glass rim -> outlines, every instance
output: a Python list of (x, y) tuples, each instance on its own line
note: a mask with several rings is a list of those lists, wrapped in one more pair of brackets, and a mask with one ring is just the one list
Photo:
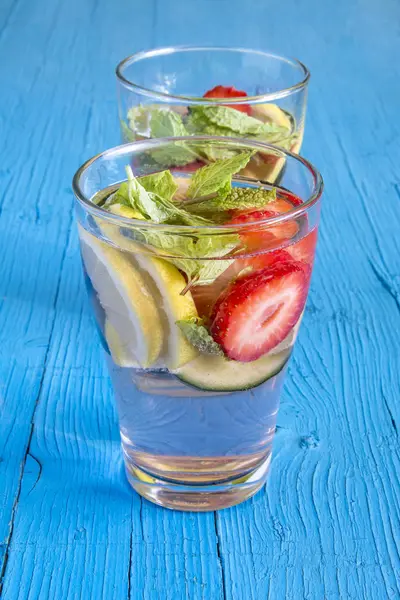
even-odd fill
[[(301, 61), (296, 58), (292, 58), (270, 52), (248, 48), (215, 46), (198, 46), (183, 45), (179, 46), (169, 46), (156, 48), (135, 53), (125, 58), (119, 62), (116, 68), (116, 75), (121, 84), (132, 91), (136, 92), (141, 95), (149, 96), (153, 98), (181, 103), (188, 103), (199, 105), (231, 105), (247, 103), (253, 104), (257, 104), (283, 98), (288, 96), (306, 87), (310, 78), (310, 73), (307, 67)], [(164, 93), (142, 86), (127, 78), (123, 73), (126, 68), (139, 61), (145, 59), (177, 53), (190, 51), (197, 52), (208, 51), (245, 53), (259, 55), (268, 58), (273, 58), (293, 66), (299, 67), (303, 73), (302, 79), (294, 85), (283, 88), (275, 92), (252, 96), (242, 97), (222, 98), (202, 98)]]
[[(74, 175), (72, 182), (72, 188), (76, 198), (89, 213), (120, 225), (145, 229), (163, 230), (165, 232), (173, 232), (188, 233), (199, 232), (226, 233), (247, 228), (274, 225), (299, 217), (306, 213), (321, 197), (324, 185), (322, 177), (318, 170), (306, 159), (298, 155), (274, 145), (261, 142), (251, 141), (241, 138), (229, 138), (218, 136), (182, 136), (180, 137), (152, 138), (132, 142), (114, 147), (97, 154), (81, 165)], [(301, 204), (286, 212), (273, 217), (252, 221), (247, 223), (192, 226), (188, 225), (176, 225), (139, 220), (114, 214), (95, 204), (83, 192), (80, 185), (80, 181), (86, 170), (92, 166), (97, 161), (103, 158), (117, 157), (132, 153), (136, 150), (141, 151), (178, 141), (187, 142), (207, 142), (212, 141), (224, 143), (236, 144), (244, 149), (251, 147), (262, 150), (271, 150), (277, 154), (292, 158), (301, 163), (311, 174), (313, 178), (313, 193)], [(253, 183), (259, 181), (254, 179)]]

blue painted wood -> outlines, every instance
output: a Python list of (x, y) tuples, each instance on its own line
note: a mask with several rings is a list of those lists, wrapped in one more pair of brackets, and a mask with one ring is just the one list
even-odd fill
[[(2, 253), (0, 265), (0, 552), (4, 599), (140, 599), (319, 600), (323, 599), (400, 598), (399, 517), (399, 346), (400, 316), (399, 167), (399, 4), (394, 0), (336, 0), (335, 7), (311, 0), (288, 0), (284, 7), (271, 2), (223, 0), (130, 2), (97, 0), (82, 2), (3, 0), (0, 7), (0, 43), (2, 92), (0, 96), (0, 234)], [(70, 179), (79, 162), (118, 139), (113, 68), (119, 58), (139, 48), (165, 44), (197, 42), (256, 46), (298, 55), (309, 65), (313, 73), (304, 151), (322, 170), (326, 183), (320, 244), (310, 299), (282, 402), (272, 471), (267, 487), (248, 503), (215, 515), (178, 514), (158, 509), (131, 493), (123, 478), (110, 386), (84, 297), (72, 211)]]

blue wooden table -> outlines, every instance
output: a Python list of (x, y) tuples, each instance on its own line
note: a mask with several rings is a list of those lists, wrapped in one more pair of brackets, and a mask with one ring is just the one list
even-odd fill
[[(112, 0), (0, 0), (0, 566), (4, 600), (123, 600), (267, 600), (400, 599), (399, 371), (400, 299), (400, 5), (398, 0), (339, 0), (329, 3), (313, 0), (246, 0)], [(326, 184), (318, 257), (308, 307), (292, 362), (280, 412), (272, 471), (267, 487), (246, 504), (215, 514), (176, 513), (154, 507), (129, 490), (124, 478), (110, 384), (85, 298), (73, 218), (72, 175), (83, 160), (119, 140), (113, 67), (118, 60), (138, 49), (178, 43), (210, 43), (271, 48), (303, 59), (312, 73), (304, 152), (322, 171)]]

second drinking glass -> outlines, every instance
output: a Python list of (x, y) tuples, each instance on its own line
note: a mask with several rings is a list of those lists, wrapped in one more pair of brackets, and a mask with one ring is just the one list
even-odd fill
[[(117, 67), (120, 123), (123, 143), (146, 138), (175, 137), (189, 135), (204, 135), (238, 137), (275, 144), (292, 152), (299, 153), (303, 137), (309, 76), (307, 68), (297, 60), (261, 51), (237, 48), (199, 47), (171, 47), (137, 53), (123, 60)], [(282, 173), (273, 163), (268, 169), (264, 163), (253, 161), (245, 174), (250, 177), (275, 182)]]

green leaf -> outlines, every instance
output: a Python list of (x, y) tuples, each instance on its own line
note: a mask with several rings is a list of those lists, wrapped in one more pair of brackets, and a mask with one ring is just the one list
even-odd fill
[(197, 170), (192, 177), (190, 183), (187, 194), (190, 199), (215, 193), (221, 192), (220, 196), (221, 198), (226, 196), (230, 188), (232, 176), (246, 166), (252, 154), (253, 153), (247, 151), (236, 154), (233, 158), (221, 160)]
[(276, 199), (276, 189), (274, 188), (267, 190), (260, 188), (252, 188), (236, 187), (231, 189), (225, 198), (216, 198), (190, 205), (190, 210), (197, 213), (201, 213), (218, 212), (232, 210), (246, 210), (258, 208), (262, 208)]
[(167, 198), (162, 197), (160, 194), (149, 191), (147, 191), (138, 178), (133, 175), (132, 169), (128, 166), (126, 169), (128, 179), (128, 183), (123, 183), (115, 195), (115, 200), (122, 204), (125, 204), (140, 212), (145, 218), (155, 223), (164, 223), (193, 226), (212, 225), (212, 221), (196, 215), (191, 214), (177, 206)]
[[(280, 126), (272, 122), (263, 122), (229, 107), (218, 106), (208, 107), (192, 107), (186, 123), (186, 127), (190, 134), (238, 137), (245, 137), (262, 141), (278, 144), (284, 148), (290, 149), (292, 146), (297, 134), (290, 134), (290, 132), (286, 127)], [(202, 148), (203, 153), (211, 160), (222, 158), (229, 158), (231, 151), (227, 148), (217, 148), (210, 144), (209, 147)]]
[(175, 141), (167, 146), (162, 146), (153, 149), (149, 152), (150, 156), (158, 165), (170, 168), (174, 166), (183, 166), (202, 158), (194, 149), (190, 148), (183, 142), (179, 141)]
[(117, 204), (121, 204), (125, 206), (132, 206), (131, 203), (129, 193), (129, 186), (127, 182), (123, 182), (119, 187), (117, 191), (109, 196), (103, 206), (107, 208), (112, 205)]
[(176, 321), (177, 325), (191, 344), (201, 352), (211, 354), (223, 356), (224, 354), (220, 345), (216, 342), (214, 340), (204, 325), (201, 319), (192, 318), (187, 320), (180, 320)]
[[(188, 133), (179, 114), (171, 110), (153, 109), (151, 116), (150, 126), (152, 138), (173, 137), (187, 136)], [(167, 166), (182, 166), (201, 158), (197, 150), (182, 142), (177, 141), (165, 146), (151, 150), (151, 157), (159, 164)]]
[(234, 251), (239, 243), (239, 237), (235, 234), (199, 236), (185, 236), (181, 234), (172, 234), (160, 231), (147, 229), (141, 231), (143, 241), (156, 251), (158, 255), (168, 260), (185, 273), (189, 282), (195, 281), (197, 285), (205, 285), (211, 283), (232, 264), (233, 260), (225, 257)]
[(187, 136), (187, 131), (179, 114), (169, 109), (153, 109), (151, 112), (150, 126), (151, 130), (151, 136), (154, 138)]
[(170, 200), (172, 199), (178, 188), (178, 184), (175, 182), (174, 178), (169, 170), (165, 170), (160, 172), (143, 176), (138, 178), (140, 183), (145, 189), (148, 192), (152, 192), (157, 194), (165, 199)]
[(185, 124), (188, 132), (193, 135), (226, 136), (232, 136), (232, 130), (226, 127), (219, 126), (219, 125), (210, 121), (207, 117), (207, 115), (202, 108), (196, 107), (191, 109), (190, 113)]
[[(153, 138), (172, 137), (178, 137), (188, 135), (186, 128), (180, 115), (169, 108), (159, 108), (159, 105), (150, 105), (145, 106), (141, 105), (132, 108), (128, 111), (127, 115), (129, 127), (124, 128), (124, 136), (129, 141), (128, 130), (145, 137)], [(152, 159), (158, 164), (165, 167), (185, 165), (199, 158), (198, 152), (182, 142), (172, 143), (166, 147), (155, 148), (148, 152)]]
[(156, 201), (155, 195), (145, 189), (134, 175), (130, 167), (126, 167), (126, 169), (128, 180), (127, 184), (122, 184), (117, 194), (119, 197), (122, 187), (125, 195), (125, 189), (123, 186), (127, 185), (128, 197), (129, 205), (133, 208), (137, 210), (148, 219), (155, 223), (161, 223), (166, 221), (170, 215), (163, 205), (163, 203)]
[(246, 135), (259, 135), (270, 130), (270, 123), (264, 123), (259, 120), (244, 113), (229, 107), (221, 106), (211, 106), (201, 107), (195, 106), (190, 110), (195, 114), (199, 115), (209, 123), (219, 128), (224, 128), (239, 134)]

